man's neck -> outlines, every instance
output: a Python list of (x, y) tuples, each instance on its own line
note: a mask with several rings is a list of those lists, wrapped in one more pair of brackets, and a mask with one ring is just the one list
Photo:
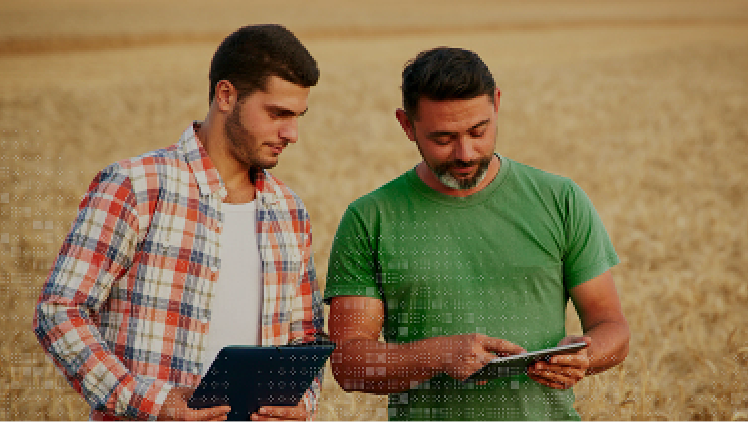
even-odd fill
[(237, 160), (232, 157), (227, 147), (227, 141), (220, 127), (213, 125), (207, 120), (201, 124), (198, 124), (195, 132), (196, 136), (200, 141), (218, 172), (222, 180), (227, 191), (227, 195), (222, 202), (239, 204), (250, 202), (255, 199), (256, 193), (255, 186), (251, 177), (251, 170), (240, 164)]

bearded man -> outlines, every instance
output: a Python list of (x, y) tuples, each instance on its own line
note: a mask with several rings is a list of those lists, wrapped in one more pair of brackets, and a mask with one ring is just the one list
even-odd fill
[[(298, 139), (298, 120), (307, 110), (308, 93), (320, 78), (316, 62), (293, 33), (278, 25), (253, 25), (238, 29), (220, 44), (212, 60), (209, 73), (209, 110), (203, 122), (192, 122), (175, 145), (107, 166), (92, 182), (40, 296), (34, 320), (35, 332), (42, 346), (92, 408), (91, 420), (130, 419), (225, 420), (230, 410), (226, 405), (198, 410), (187, 407), (187, 401), (221, 348), (231, 344), (275, 346), (310, 337), (323, 329), (322, 304), (312, 257), (310, 218), (300, 198), (267, 171), (275, 166), (283, 149)], [(319, 391), (318, 378), (296, 406), (264, 407), (245, 419), (307, 419), (314, 415)]]
[[(442, 47), (422, 52), (404, 68), (402, 84), (403, 107), (394, 113), (409, 140), (415, 143), (424, 160), (403, 175), (353, 202), (342, 217), (331, 251), (324, 299), (330, 304), (329, 331), (338, 346), (332, 357), (332, 369), (338, 383), (346, 390), (389, 395), (390, 420), (536, 420), (578, 419), (571, 387), (584, 377), (617, 365), (627, 355), (629, 333), (610, 270), (619, 260), (599, 217), (587, 196), (572, 180), (535, 169), (495, 153), (500, 93), (488, 68), (475, 53), (462, 49)], [(532, 364), (525, 373), (478, 383), (466, 379), (498, 355), (508, 355), (585, 341), (587, 348)], [(585, 336), (567, 336), (565, 329), (566, 305), (571, 298), (581, 318)]]

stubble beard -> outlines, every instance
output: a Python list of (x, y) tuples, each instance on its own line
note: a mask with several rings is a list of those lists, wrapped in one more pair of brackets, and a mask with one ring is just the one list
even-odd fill
[[(227, 118), (224, 127), (225, 134), (229, 143), (231, 156), (248, 169), (271, 169), (277, 165), (277, 160), (274, 162), (268, 162), (261, 160), (257, 153), (261, 146), (260, 142), (256, 138), (241, 122), (241, 105), (237, 105), (232, 111)], [(256, 146), (255, 150), (251, 149)]]
[[(487, 171), (492, 159), (492, 155), (468, 162), (457, 160), (446, 162), (432, 167), (429, 163), (425, 161), (428, 167), (442, 184), (452, 189), (459, 190), (467, 190), (475, 187), (482, 182), (486, 175)], [(454, 167), (469, 167), (477, 164), (478, 166), (474, 175), (467, 179), (457, 179), (448, 171)]]
[[(449, 188), (457, 190), (466, 190), (474, 188), (483, 181), (487, 174), (488, 167), (489, 167), (494, 155), (493, 153), (478, 159), (467, 162), (460, 160), (454, 160), (441, 163), (434, 166), (425, 159), (425, 155), (417, 138), (416, 137), (415, 143), (427, 167), (442, 184)], [(475, 174), (471, 178), (459, 180), (448, 171), (454, 167), (468, 167), (478, 164)]]

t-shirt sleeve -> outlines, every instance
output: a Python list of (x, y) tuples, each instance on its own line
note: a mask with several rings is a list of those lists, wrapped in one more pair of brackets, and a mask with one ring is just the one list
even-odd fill
[(344, 213), (334, 238), (329, 260), (324, 300), (328, 304), (333, 297), (342, 296), (363, 296), (381, 299), (377, 282), (376, 235), (372, 233), (376, 217), (376, 211), (364, 212), (354, 202)]
[(566, 239), (567, 245), (564, 258), (564, 281), (568, 289), (575, 287), (603, 273), (620, 262), (601, 219), (588, 196), (579, 186), (570, 181), (567, 191), (566, 200), (567, 204), (566, 231)]

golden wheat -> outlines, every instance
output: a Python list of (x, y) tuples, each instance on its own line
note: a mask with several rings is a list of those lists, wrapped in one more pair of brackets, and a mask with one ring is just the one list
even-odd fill
[[(173, 143), (191, 120), (204, 117), (207, 103), (207, 67), (216, 43), (237, 25), (274, 20), (295, 29), (321, 64), (322, 79), (310, 96), (310, 112), (301, 122), (302, 140), (287, 151), (275, 172), (304, 198), (314, 222), (314, 246), (320, 279), (324, 286), (328, 251), (340, 216), (349, 202), (414, 166), (420, 155), (402, 134), (393, 116), (399, 104), (399, 75), (404, 62), (420, 50), (438, 45), (462, 46), (479, 52), (493, 70), (502, 91), (498, 152), (523, 162), (574, 178), (594, 200), (623, 262), (613, 270), (632, 333), (630, 356), (621, 366), (585, 380), (576, 388), (577, 407), (584, 419), (748, 420), (748, 216), (748, 8), (745, 1), (549, 1), (505, 2), (479, 1), (394, 2), (292, 1), (281, 10), (271, 1), (225, 1), (222, 9), (196, 0), (180, 2), (71, 0), (67, 1), (0, 2), (0, 294), (0, 419), (86, 419), (88, 407), (56, 371), (30, 332), (35, 300), (87, 185), (98, 170), (110, 162)], [(327, 370), (319, 416), (323, 420), (386, 420), (386, 397), (342, 392)], [(569, 309), (569, 331), (581, 331), (573, 309)]]

